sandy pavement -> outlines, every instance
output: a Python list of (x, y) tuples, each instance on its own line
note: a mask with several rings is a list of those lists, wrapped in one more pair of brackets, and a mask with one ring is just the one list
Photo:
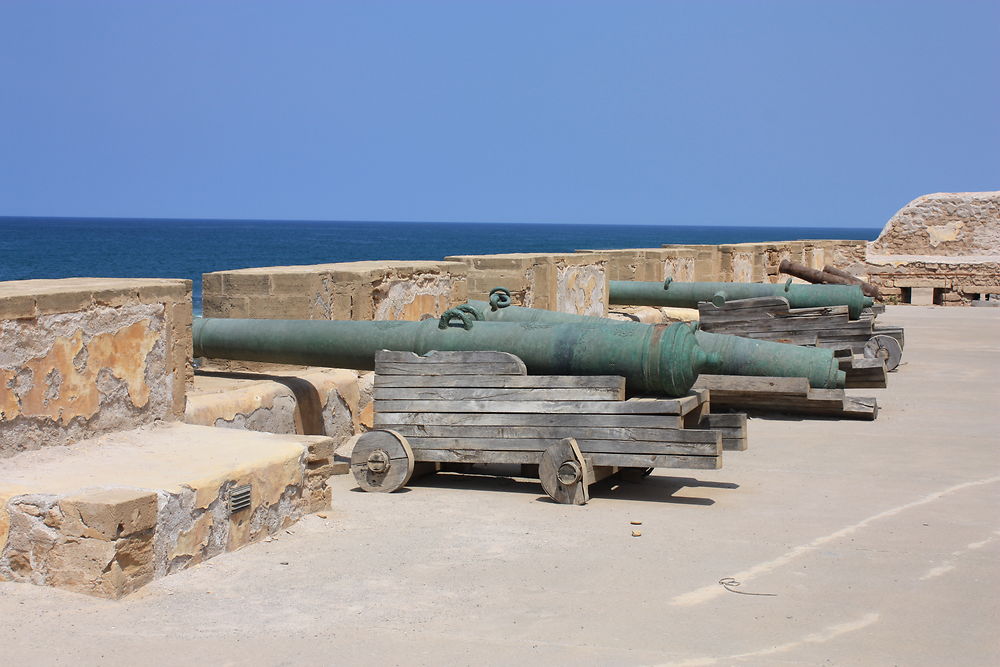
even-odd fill
[[(296, 664), (677, 664), (996, 665), (1000, 654), (1000, 309), (891, 307), (881, 320), (906, 327), (905, 362), (886, 390), (850, 390), (857, 395), (877, 395), (882, 411), (875, 423), (813, 419), (750, 419), (750, 450), (728, 453), (721, 471), (657, 471), (641, 485), (597, 486), (587, 507), (563, 506), (549, 502), (536, 482), (499, 477), (437, 475), (392, 496), (357, 492), (349, 476), (334, 478), (334, 511), (306, 518), (274, 542), (257, 544), (161, 580), (118, 602), (28, 585), (0, 584), (0, 664)], [(742, 584), (729, 590), (717, 582), (727, 576)]]

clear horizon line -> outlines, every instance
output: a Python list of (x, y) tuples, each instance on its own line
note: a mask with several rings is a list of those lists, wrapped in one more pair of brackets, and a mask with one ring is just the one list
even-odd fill
[(347, 219), (267, 218), (157, 217), (125, 216), (76, 216), (54, 215), (0, 215), (0, 220), (59, 220), (169, 222), (237, 222), (314, 223), (378, 223), (401, 224), (473, 224), (554, 225), (602, 226), (609, 227), (717, 227), (740, 228), (746, 227), (815, 229), (882, 229), (884, 224), (879, 226), (837, 225), (750, 224), (729, 224), (709, 222), (699, 223), (676, 223), (670, 222), (648, 223), (636, 222), (626, 223), (584, 222), (492, 221), (484, 220), (454, 221), (430, 220), (389, 220), (371, 219), (363, 220)]

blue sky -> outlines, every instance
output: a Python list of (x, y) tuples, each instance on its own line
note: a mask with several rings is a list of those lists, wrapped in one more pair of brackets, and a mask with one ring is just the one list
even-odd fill
[(183, 1), (73, 2), (0, 0), (0, 215), (840, 226), (878, 227), (908, 200), (928, 192), (1000, 189), (1000, 1), (890, 2), (613, 1), (313, 2)]

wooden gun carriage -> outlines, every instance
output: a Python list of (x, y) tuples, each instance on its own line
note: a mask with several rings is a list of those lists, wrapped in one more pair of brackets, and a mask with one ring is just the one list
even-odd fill
[(524, 363), (513, 354), (498, 352), (432, 352), (422, 357), (410, 352), (383, 351), (376, 354), (374, 401), (375, 429), (359, 437), (351, 457), (352, 472), (364, 491), (392, 492), (407, 484), (415, 470), (434, 471), (444, 466), (502, 463), (536, 467), (544, 491), (559, 503), (584, 504), (589, 498), (588, 485), (615, 473), (637, 480), (656, 467), (714, 469), (721, 467), (723, 450), (746, 449), (746, 417), (742, 414), (710, 414), (709, 391), (697, 390), (676, 399), (625, 398), (625, 380), (617, 376), (571, 376), (527, 375)]

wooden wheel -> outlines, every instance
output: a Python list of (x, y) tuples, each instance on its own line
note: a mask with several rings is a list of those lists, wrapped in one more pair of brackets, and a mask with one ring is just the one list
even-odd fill
[(891, 371), (897, 368), (901, 360), (902, 353), (902, 349), (897, 339), (891, 336), (883, 334), (878, 334), (871, 337), (864, 346), (864, 357), (869, 358), (883, 359), (887, 371)]
[(592, 474), (574, 438), (568, 438), (548, 447), (543, 453), (539, 466), (539, 477), (544, 491), (557, 503), (583, 505), (589, 500), (588, 488), (592, 480)]
[(392, 492), (404, 486), (410, 479), (414, 470), (414, 455), (406, 439), (395, 431), (387, 430), (373, 430), (362, 435), (356, 443), (351, 456), (351, 469), (356, 481), (363, 490), (370, 492)]

